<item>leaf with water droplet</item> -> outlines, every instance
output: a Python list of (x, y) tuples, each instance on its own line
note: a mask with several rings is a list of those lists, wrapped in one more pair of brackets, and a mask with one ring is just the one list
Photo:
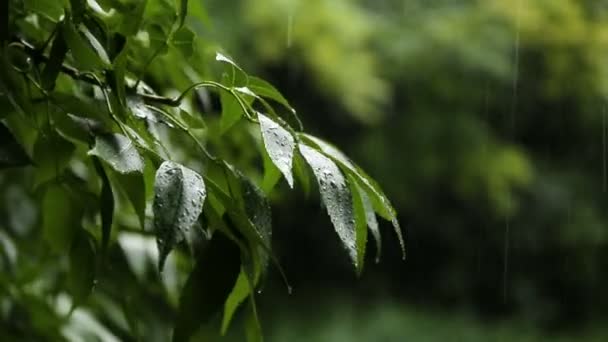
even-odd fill
[(98, 157), (110, 165), (116, 171), (124, 174), (134, 172), (142, 172), (144, 167), (144, 163), (142, 158), (135, 147), (132, 141), (124, 135), (113, 133), (115, 134), (105, 134), (97, 136), (95, 146), (88, 153), (89, 155), (93, 155)]
[(295, 146), (295, 140), (291, 133), (272, 120), (261, 113), (258, 112), (258, 117), (264, 145), (269, 156), (278, 169), (281, 171), (290, 187), (293, 188), (293, 182), (292, 165)]
[(299, 144), (299, 149), (302, 155), (311, 168), (319, 185), (321, 197), (336, 231), (348, 253), (354, 265), (358, 268), (358, 261), (357, 250), (352, 197), (344, 176), (336, 164), (330, 159), (313, 148), (303, 144)]
[(367, 238), (367, 225), (365, 208), (361, 194), (355, 181), (352, 176), (348, 175), (347, 178), (352, 198), (356, 240), (357, 258), (357, 272), (359, 276), (363, 269), (365, 257)]
[(154, 224), (159, 252), (159, 270), (162, 270), (166, 257), (176, 244), (182, 241), (186, 232), (194, 225), (202, 211), (203, 205), (206, 195), (206, 190), (202, 177), (194, 171), (172, 161), (164, 161), (156, 172), (154, 191), (155, 195), (153, 203)]
[(364, 190), (370, 201), (373, 207), (374, 211), (387, 220), (391, 221), (400, 244), (403, 257), (405, 260), (405, 245), (400, 226), (396, 216), (396, 212), (389, 200), (375, 181), (360, 168), (353, 163), (347, 156), (331, 144), (311, 135), (300, 133), (299, 137), (311, 145), (316, 147), (326, 155), (336, 162), (344, 172), (354, 177), (360, 187)]

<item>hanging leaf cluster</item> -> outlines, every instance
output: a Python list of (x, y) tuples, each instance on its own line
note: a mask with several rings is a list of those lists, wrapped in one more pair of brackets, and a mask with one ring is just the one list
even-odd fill
[[(69, 257), (69, 275), (74, 303), (84, 302), (94, 286), (97, 270), (125, 226), (123, 212), (130, 212), (141, 232), (154, 234), (158, 249), (157, 267), (161, 273), (171, 252), (189, 250), (193, 267), (175, 306), (174, 340), (188, 340), (198, 328), (223, 311), (221, 332), (227, 331), (234, 313), (243, 305), (249, 317), (245, 322), (249, 336), (261, 336), (254, 295), (271, 263), (281, 269), (272, 251), (271, 207), (267, 196), (283, 178), (288, 187), (306, 190), (315, 184), (337, 236), (358, 274), (363, 270), (368, 230), (376, 241), (378, 259), (381, 243), (377, 215), (392, 222), (403, 250), (403, 240), (394, 209), (378, 185), (333, 145), (303, 132), (302, 125), (294, 109), (281, 93), (266, 81), (247, 74), (236, 62), (212, 46), (202, 46), (188, 24), (187, 11), (194, 6), (186, 0), (9, 0), (3, 13), (0, 76), (0, 168), (32, 169), (31, 188), (39, 195), (43, 238), (54, 252)], [(260, 142), (259, 157), (263, 162), (262, 176), (256, 179), (226, 160), (220, 152), (223, 139), (238, 125), (251, 126)], [(216, 125), (210, 110), (200, 103), (206, 95), (218, 100), (220, 108)], [(166, 56), (183, 59), (183, 64), (167, 63)], [(184, 145), (195, 158), (183, 158)]]

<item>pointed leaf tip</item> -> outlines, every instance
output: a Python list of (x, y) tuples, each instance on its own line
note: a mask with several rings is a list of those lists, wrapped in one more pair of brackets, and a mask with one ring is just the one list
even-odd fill
[(194, 225), (202, 211), (204, 201), (206, 197), (206, 190), (202, 177), (194, 171), (174, 162), (165, 161), (156, 172), (154, 188), (155, 194), (153, 204), (154, 224), (159, 252), (159, 270), (162, 270), (166, 257), (175, 246), (184, 239), (187, 232)]
[(351, 194), (343, 174), (334, 162), (316, 150), (304, 144), (300, 144), (299, 148), (302, 155), (311, 168), (314, 174), (320, 189), (321, 196), (331, 220), (337, 233), (348, 252), (352, 262), (356, 267), (358, 264), (355, 227), (352, 198)]

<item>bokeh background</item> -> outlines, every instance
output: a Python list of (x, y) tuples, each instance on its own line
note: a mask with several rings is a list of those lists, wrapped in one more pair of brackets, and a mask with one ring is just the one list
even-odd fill
[[(273, 195), (274, 247), (294, 290), (290, 296), (276, 270), (272, 270), (258, 298), (267, 341), (353, 341), (605, 341), (608, 337), (608, 209), (608, 0), (206, 0), (190, 14), (189, 22), (199, 34), (201, 49), (213, 50), (215, 41), (248, 72), (272, 82), (296, 108), (307, 131), (335, 143), (379, 182), (396, 208), (406, 236), (407, 260), (401, 260), (398, 244), (388, 222), (382, 222), (382, 261), (374, 263), (376, 248), (370, 240), (365, 272), (357, 278), (315, 192), (290, 191), (284, 182)], [(71, 332), (89, 329), (107, 340), (129, 340), (123, 310), (137, 317), (143, 341), (163, 341), (168, 335), (170, 320), (162, 317), (176, 300), (181, 279), (170, 266), (160, 281), (152, 263), (144, 261), (155, 248), (154, 241), (123, 234), (115, 241), (126, 252), (116, 257), (114, 269), (102, 277), (88, 311), (77, 311)], [(30, 195), (14, 184), (22, 175), (17, 171), (0, 176), (0, 224), (12, 233), (0, 232), (0, 245), (10, 257), (14, 242), (31, 255), (19, 264), (23, 282), (35, 292), (48, 286), (48, 280), (61, 276), (44, 270), (45, 254), (26, 238), (36, 224), (37, 212)], [(34, 296), (24, 301), (22, 314), (40, 331), (57, 325), (48, 307)], [(245, 140), (238, 129), (228, 134), (224, 152), (236, 165), (247, 165), (256, 151), (238, 150)], [(164, 76), (177, 85), (193, 81), (172, 73), (181, 63), (154, 64), (151, 85), (162, 85)], [(240, 331), (232, 331), (224, 340), (241, 341)], [(107, 298), (123, 298), (122, 308)], [(2, 313), (8, 312), (8, 304), (0, 301)]]
[(297, 198), (287, 194), (275, 203), (276, 247), (295, 290), (293, 296), (284, 295), (278, 277), (274, 290), (264, 292), (265, 325), (272, 341), (392, 341), (589, 340), (606, 338), (608, 241), (607, 188), (608, 2), (593, 0), (459, 0), (349, 0), (245, 0), (237, 2), (207, 1), (209, 20), (208, 32), (248, 69), (273, 82), (293, 103), (308, 130), (337, 144), (379, 181), (395, 205), (407, 237), (407, 261), (401, 261), (395, 239), (385, 221), (382, 261), (374, 265), (374, 245), (370, 242), (366, 272), (356, 279), (315, 196)]

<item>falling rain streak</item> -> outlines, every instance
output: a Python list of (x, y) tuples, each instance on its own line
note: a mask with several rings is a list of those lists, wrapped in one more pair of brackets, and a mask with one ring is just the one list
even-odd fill
[(292, 44), (293, 24), (293, 12), (294, 11), (290, 10), (287, 17), (287, 27), (286, 44), (287, 48), (290, 48)]
[(607, 160), (606, 156), (607, 150), (607, 139), (606, 110), (606, 105), (603, 105), (602, 110), (602, 150), (603, 172), (603, 191), (606, 192), (608, 187), (607, 180)]
[[(515, 115), (517, 110), (518, 100), (519, 67), (520, 30), (520, 0), (518, 0), (516, 4), (515, 23), (515, 37), (513, 51), (514, 55), (512, 83), (512, 96), (509, 120), (509, 134), (512, 138), (514, 135), (515, 123)], [(504, 244), (503, 286), (503, 303), (506, 304), (508, 297), (508, 274), (509, 260), (510, 238), (510, 213), (512, 205), (512, 201), (510, 188), (507, 193), (507, 213), (505, 219)]]

